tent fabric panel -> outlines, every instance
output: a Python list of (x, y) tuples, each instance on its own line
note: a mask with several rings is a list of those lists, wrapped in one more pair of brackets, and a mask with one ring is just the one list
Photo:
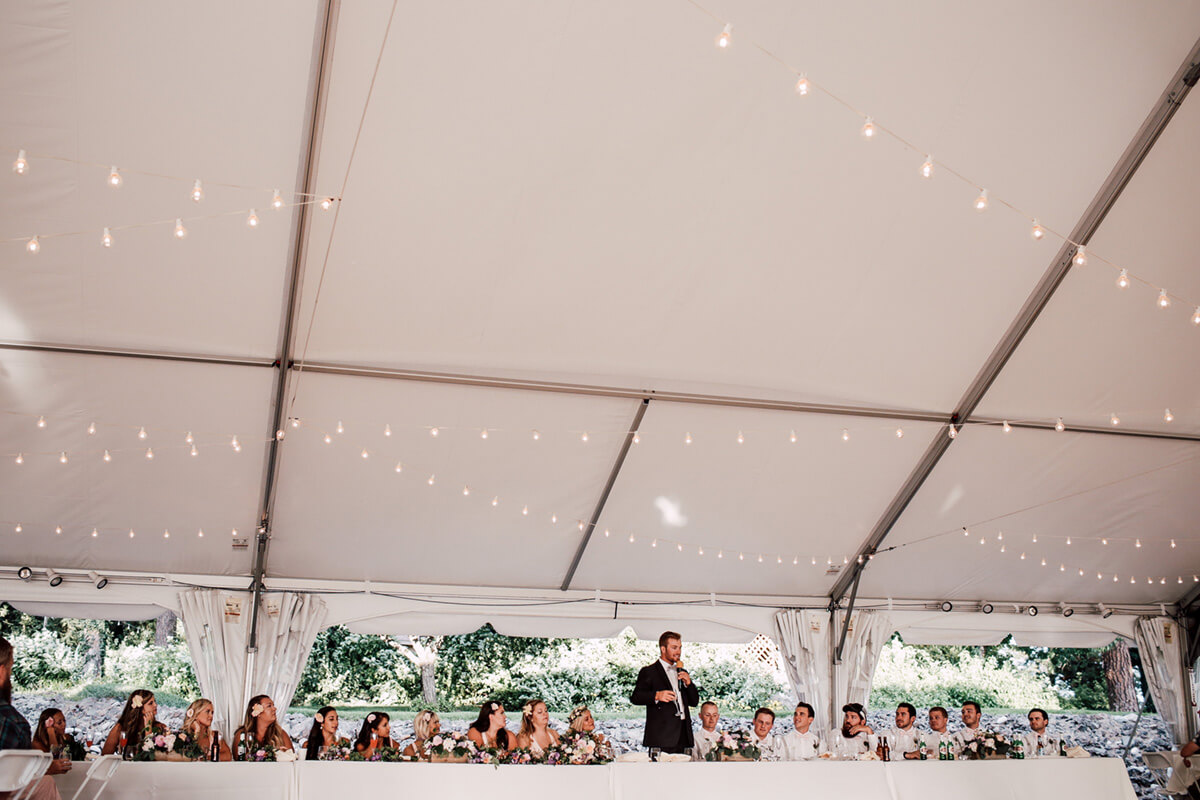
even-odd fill
[(156, 618), (169, 609), (158, 605), (90, 602), (86, 603), (9, 601), (12, 606), (23, 613), (37, 617), (94, 619), (120, 621), (144, 621)]
[(1119, 636), (1132, 639), (1135, 616), (1122, 614), (1103, 619), (1092, 615), (1077, 614), (1069, 618), (1054, 614), (1034, 616), (1005, 613), (937, 612), (901, 610), (892, 612), (893, 625), (907, 644), (930, 645), (998, 645), (1011, 634), (1014, 644), (1021, 646), (1094, 648), (1106, 646)]

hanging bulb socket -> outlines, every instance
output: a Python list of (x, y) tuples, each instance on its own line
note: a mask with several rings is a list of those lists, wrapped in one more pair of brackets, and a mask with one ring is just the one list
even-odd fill
[(1042, 240), (1046, 234), (1045, 228), (1041, 225), (1039, 220), (1034, 219), (1031, 234), (1032, 238), (1036, 241)]
[(866, 120), (861, 129), (861, 133), (864, 138), (868, 140), (873, 139), (877, 131), (874, 123), (872, 117), (867, 117)]
[(273, 193), (271, 204), (274, 209), (281, 209), (284, 205), (284, 200), (279, 190), (275, 189)]
[(802, 74), (797, 81), (795, 88), (796, 93), (800, 96), (807, 96), (810, 91), (810, 83), (806, 76)]
[(1072, 262), (1075, 267), (1085, 267), (1088, 262), (1086, 251), (1084, 245), (1078, 245), (1075, 253), (1073, 257)]
[(251, 208), (247, 216), (246, 225), (251, 228), (256, 228), (259, 224), (259, 220), (255, 209)]
[(108, 183), (110, 187), (117, 188), (121, 186), (123, 181), (117, 166), (113, 165), (110, 170), (110, 173), (108, 177)]
[(40, 251), (40, 236), (35, 235), (26, 242), (26, 251), (31, 254), (38, 254)]
[(104, 227), (101, 239), (102, 246), (110, 249), (113, 243), (113, 238), (109, 227)]
[(981, 190), (981, 192), (975, 200), (974, 206), (977, 211), (982, 212), (987, 210), (989, 203), (989, 194), (987, 188)]
[(1168, 308), (1171, 304), (1171, 301), (1165, 289), (1161, 289), (1157, 299), (1157, 304), (1159, 308), (1164, 309)]
[(1117, 279), (1116, 280), (1116, 286), (1121, 289), (1125, 289), (1129, 287), (1130, 283), (1130, 279), (1126, 269), (1121, 269)]
[(201, 181), (200, 179), (195, 179), (191, 193), (191, 198), (193, 202), (198, 203), (204, 199), (204, 193)]
[(932, 156), (927, 155), (926, 158), (921, 167), (920, 173), (922, 178), (927, 179), (932, 178), (934, 167), (932, 159)]
[(176, 218), (174, 227), (173, 234), (176, 239), (184, 239), (187, 235), (187, 230), (184, 226), (181, 218)]
[(27, 173), (28, 169), (28, 162), (26, 156), (26, 152), (24, 149), (20, 149), (17, 157), (12, 166), (12, 171), (17, 175), (23, 175)]
[(732, 25), (726, 22), (716, 41), (717, 46), (722, 49), (727, 49), (731, 43)]

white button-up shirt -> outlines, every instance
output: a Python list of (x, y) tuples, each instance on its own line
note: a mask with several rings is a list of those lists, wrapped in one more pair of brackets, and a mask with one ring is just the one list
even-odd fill
[(913, 752), (919, 750), (922, 739), (922, 733), (913, 725), (906, 730), (894, 727), (887, 731), (892, 751), (891, 756), (892, 760), (902, 760), (905, 753)]
[(679, 685), (678, 672), (674, 665), (660, 658), (659, 663), (663, 666), (675, 695), (676, 714), (678, 718), (684, 719), (684, 707)]
[(760, 739), (752, 729), (751, 734), (752, 743), (760, 749), (760, 761), (777, 761), (782, 759), (778, 751), (779, 747), (779, 741), (773, 734), (769, 734), (764, 738)]
[(856, 757), (868, 751), (869, 742), (868, 738), (869, 734), (865, 732), (860, 732), (849, 738), (844, 737), (839, 727), (830, 732), (826, 741), (827, 750), (836, 756), (842, 758)]
[(982, 729), (978, 727), (974, 729), (968, 727), (964, 727), (953, 735), (954, 737), (953, 742), (957, 748), (962, 749), (968, 743), (974, 740), (978, 733), (982, 733)]
[[(1024, 758), (1042, 758), (1059, 756), (1059, 738), (1051, 735), (1046, 730), (1040, 735), (1030, 731), (1021, 738)], [(1041, 747), (1040, 752), (1038, 746), (1040, 742)]]
[(792, 761), (810, 760), (817, 758), (822, 751), (822, 741), (818, 733), (810, 727), (809, 731), (802, 733), (795, 729), (777, 739), (777, 752), (781, 760)]
[(930, 752), (929, 757), (936, 760), (939, 756), (939, 748), (942, 741), (947, 741), (950, 745), (955, 746), (956, 742), (954, 735), (947, 732), (940, 733), (932, 730), (920, 734), (922, 740), (926, 745)]
[(715, 729), (710, 732), (701, 727), (694, 734), (693, 760), (703, 761), (708, 752), (712, 749), (716, 742), (722, 735), (721, 731)]

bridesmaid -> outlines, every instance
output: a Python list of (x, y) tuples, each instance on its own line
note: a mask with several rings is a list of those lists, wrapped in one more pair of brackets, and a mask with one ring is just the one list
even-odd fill
[(436, 712), (427, 709), (419, 712), (414, 721), (414, 728), (415, 740), (406, 747), (403, 754), (408, 757), (415, 757), (419, 760), (426, 761), (430, 760), (429, 741), (441, 732), (440, 719)]
[(523, 708), (521, 727), (516, 739), (517, 748), (529, 749), (535, 757), (542, 758), (550, 748), (559, 744), (559, 737), (556, 731), (549, 727), (549, 716), (546, 703), (540, 699), (534, 699), (527, 702)]
[(314, 714), (314, 721), (308, 735), (305, 759), (310, 761), (319, 759), (321, 748), (349, 746), (349, 740), (338, 736), (339, 717), (335, 708), (331, 706), (323, 706)]
[[(213, 736), (215, 732), (212, 727), (214, 715), (214, 706), (210, 700), (202, 698), (191, 703), (185, 712), (184, 724), (181, 731), (193, 737), (203, 753), (202, 759), (208, 759), (211, 749)], [(223, 762), (232, 761), (232, 753), (227, 742), (218, 736), (219, 760)]]
[(289, 735), (277, 722), (277, 711), (274, 703), (268, 695), (255, 695), (248, 703), (243, 725), (234, 733), (234, 747), (239, 748), (245, 743), (245, 749), (239, 756), (242, 760), (253, 761), (252, 752), (260, 745), (269, 744), (278, 752), (293, 751), (294, 747)]
[(368, 759), (375, 755), (378, 750), (385, 747), (398, 750), (398, 743), (390, 738), (390, 716), (383, 712), (371, 712), (366, 717), (354, 745), (354, 750)]
[(482, 704), (478, 718), (468, 728), (467, 737), (480, 749), (494, 749), (505, 752), (511, 748), (510, 733), (506, 727), (507, 720), (504, 708), (501, 704), (489, 701)]
[(111, 730), (102, 749), (102, 755), (108, 755), (131, 748), (140, 749), (145, 731), (150, 730), (155, 734), (168, 732), (166, 726), (156, 719), (157, 706), (154, 694), (150, 690), (138, 689), (131, 693), (118, 721)]

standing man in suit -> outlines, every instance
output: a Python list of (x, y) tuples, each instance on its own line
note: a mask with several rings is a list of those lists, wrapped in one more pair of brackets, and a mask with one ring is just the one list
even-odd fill
[(656, 748), (668, 753), (681, 753), (687, 748), (693, 747), (693, 736), (689, 707), (699, 704), (699, 691), (680, 660), (682, 646), (680, 633), (666, 631), (659, 638), (660, 657), (656, 662), (641, 669), (630, 699), (633, 704), (647, 706), (643, 745), (649, 748)]

